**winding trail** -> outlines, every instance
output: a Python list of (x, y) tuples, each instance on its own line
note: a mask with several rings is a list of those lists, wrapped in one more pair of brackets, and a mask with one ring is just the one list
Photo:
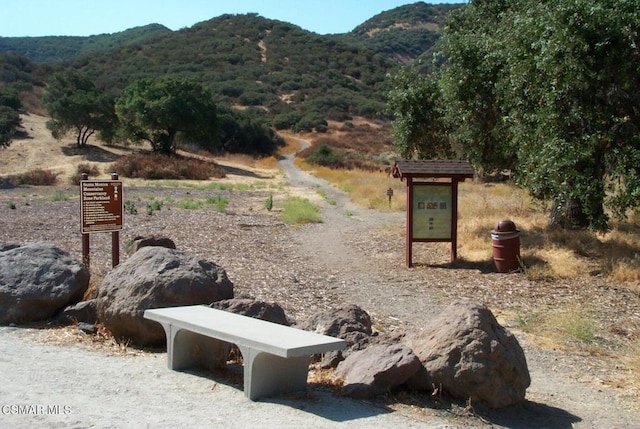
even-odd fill
[[(295, 154), (289, 154), (280, 161), (280, 165), (285, 172), (293, 188), (304, 189), (317, 195), (320, 191), (326, 196), (321, 203), (323, 223), (308, 226), (304, 238), (300, 242), (300, 250), (317, 262), (329, 268), (341, 265), (349, 267), (351, 274), (365, 275), (369, 276), (374, 272), (376, 267), (368, 264), (366, 256), (361, 254), (358, 249), (351, 244), (353, 238), (383, 224), (397, 222), (402, 219), (402, 214), (396, 213), (385, 213), (363, 208), (351, 202), (347, 194), (323, 179), (314, 176), (300, 169), (294, 164)], [(310, 144), (305, 140), (300, 140), (304, 149)]]

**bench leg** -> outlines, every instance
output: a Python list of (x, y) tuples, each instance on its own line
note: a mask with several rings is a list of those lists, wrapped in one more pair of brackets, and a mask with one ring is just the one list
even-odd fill
[(192, 332), (187, 330), (181, 329), (169, 324), (163, 324), (167, 339), (168, 368), (174, 370), (181, 370), (196, 367), (213, 370), (225, 367), (230, 348), (230, 344), (226, 342)]
[(245, 347), (240, 347), (244, 364), (244, 390), (245, 396), (254, 401), (260, 398), (285, 393), (302, 391), (306, 390), (308, 373), (310, 361), (310, 356), (284, 358)]
[[(305, 391), (307, 387), (307, 379), (311, 356), (284, 358), (247, 347), (239, 346), (243, 358), (244, 372), (244, 392), (246, 397), (254, 401), (260, 398), (291, 392)], [(203, 367), (211, 370), (224, 367), (231, 347), (230, 343), (182, 329), (167, 323), (161, 323), (165, 331), (167, 342), (168, 368), (172, 370), (180, 370), (195, 367)]]

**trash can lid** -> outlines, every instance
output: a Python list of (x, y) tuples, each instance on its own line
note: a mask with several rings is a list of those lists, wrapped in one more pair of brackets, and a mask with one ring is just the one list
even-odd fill
[(496, 233), (497, 232), (514, 232), (518, 231), (514, 222), (510, 220), (500, 220), (497, 224), (495, 228)]

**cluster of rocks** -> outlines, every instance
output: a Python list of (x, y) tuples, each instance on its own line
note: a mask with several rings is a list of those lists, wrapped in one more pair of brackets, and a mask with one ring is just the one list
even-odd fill
[[(205, 304), (220, 309), (285, 325), (291, 324), (280, 305), (247, 298), (234, 298), (233, 284), (222, 267), (176, 249), (172, 241), (164, 238), (138, 239), (132, 256), (108, 273), (103, 280), (96, 299), (81, 301), (89, 282), (89, 274), (82, 265), (72, 260), (66, 252), (45, 243), (36, 243), (24, 245), (0, 245), (0, 324), (27, 323), (55, 318), (60, 321), (80, 322), (85, 326), (100, 323), (115, 336), (138, 346), (165, 346), (165, 334), (160, 324), (143, 318), (145, 309), (185, 305)], [(354, 305), (349, 305), (316, 314), (297, 324), (298, 328), (344, 339), (348, 345), (346, 349), (316, 357), (322, 367), (335, 368), (334, 376), (342, 381), (343, 394), (361, 398), (385, 395), (397, 389), (425, 392), (444, 392), (455, 398), (484, 403), (493, 408), (500, 408), (523, 402), (530, 380), (525, 355), (516, 338), (499, 324), (488, 308), (472, 303), (457, 303), (450, 306), (416, 333), (374, 333), (369, 313)]]
[(337, 367), (334, 376), (343, 380), (343, 393), (352, 397), (368, 398), (386, 394), (401, 388), (411, 391), (445, 393), (455, 398), (483, 403), (493, 408), (501, 408), (523, 402), (530, 380), (525, 354), (514, 336), (498, 323), (491, 311), (482, 305), (465, 302), (451, 304), (417, 333), (372, 333), (371, 319), (365, 311), (353, 304), (317, 315), (300, 325), (301, 328), (345, 339), (348, 345), (347, 349), (332, 355), (325, 355), (321, 362), (322, 366)]

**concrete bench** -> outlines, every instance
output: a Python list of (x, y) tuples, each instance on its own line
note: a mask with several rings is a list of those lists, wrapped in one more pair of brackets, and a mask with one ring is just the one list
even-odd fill
[(173, 370), (179, 370), (197, 366), (202, 356), (208, 359), (226, 362), (229, 343), (237, 345), (242, 354), (244, 366), (244, 395), (252, 400), (283, 393), (306, 390), (310, 359), (312, 355), (345, 348), (346, 344), (344, 340), (203, 306), (197, 305), (145, 310), (144, 318), (159, 322), (165, 330), (167, 341), (168, 367)]

